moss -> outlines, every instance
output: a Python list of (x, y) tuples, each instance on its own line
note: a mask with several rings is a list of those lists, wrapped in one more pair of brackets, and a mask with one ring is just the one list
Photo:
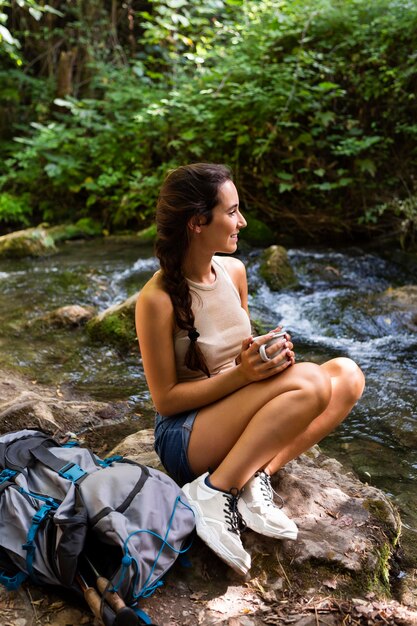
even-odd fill
[(103, 233), (101, 224), (90, 218), (82, 218), (74, 224), (65, 224), (52, 227), (48, 229), (48, 233), (55, 242), (59, 242), (68, 240), (102, 236)]
[(260, 273), (269, 286), (271, 290), (279, 290), (283, 288), (296, 286), (298, 282), (288, 258), (287, 251), (282, 246), (272, 245), (263, 252), (261, 265), (260, 266)]
[(88, 322), (86, 328), (91, 340), (113, 345), (123, 352), (130, 350), (133, 346), (137, 345), (137, 340), (134, 315), (137, 293), (123, 303), (118, 305), (114, 305)]
[(156, 224), (153, 224), (149, 226), (149, 227), (142, 230), (137, 233), (137, 236), (139, 243), (144, 244), (151, 244), (155, 241), (157, 232), (156, 229)]
[(275, 234), (270, 227), (257, 218), (249, 214), (245, 213), (245, 218), (247, 222), (247, 225), (245, 229), (241, 231), (240, 238), (254, 246), (260, 246), (264, 247), (273, 244), (276, 240)]
[(36, 228), (19, 231), (0, 237), (0, 257), (11, 258), (21, 258), (29, 256), (34, 256), (36, 257), (48, 255), (56, 251), (53, 238), (42, 228)]
[[(378, 566), (375, 571), (375, 575), (374, 582), (375, 586), (380, 580), (389, 593), (390, 587), (390, 561), (392, 553), (392, 547), (386, 542), (381, 545), (377, 550)], [(380, 576), (377, 577), (378, 571)]]
[(263, 322), (256, 318), (251, 318), (251, 324), (254, 336), (258, 336), (263, 335), (267, 333), (269, 329), (269, 327), (267, 328)]
[(94, 319), (87, 323), (87, 330), (91, 338), (95, 341), (112, 344), (123, 352), (128, 350), (137, 343), (136, 333), (131, 319), (126, 315), (116, 313), (108, 315), (100, 321)]
[[(286, 576), (291, 587), (296, 587), (301, 593), (305, 593), (309, 590), (314, 589), (320, 590), (322, 584), (326, 589), (326, 593), (338, 597), (362, 597), (368, 593), (374, 593), (378, 597), (391, 597), (389, 581), (389, 561), (391, 554), (390, 546), (386, 543), (378, 552), (378, 563), (374, 571), (366, 570), (359, 572), (351, 572), (339, 567), (335, 563), (323, 562), (313, 559), (298, 566), (293, 564), (287, 568), (284, 564)], [(330, 579), (336, 581), (334, 591), (330, 590), (326, 582)]]
[(90, 280), (88, 274), (83, 274), (80, 272), (65, 270), (60, 274), (54, 277), (54, 279), (46, 290), (51, 293), (56, 292), (57, 287), (67, 290), (71, 287), (77, 289), (86, 289), (90, 284)]
[(401, 519), (399, 514), (395, 507), (390, 508), (384, 500), (380, 500), (368, 498), (364, 500), (363, 505), (382, 527), (384, 531), (392, 542), (394, 548), (397, 544), (401, 535)]

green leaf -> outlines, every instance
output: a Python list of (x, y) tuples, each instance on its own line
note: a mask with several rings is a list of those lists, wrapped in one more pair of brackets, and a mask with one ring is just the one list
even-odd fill
[(336, 89), (340, 87), (338, 84), (331, 82), (322, 82), (317, 85), (317, 88), (321, 91), (325, 92), (330, 91)]
[(277, 174), (277, 176), (281, 179), (286, 180), (288, 181), (293, 180), (293, 175), (287, 172), (283, 171), (279, 171)]
[(356, 159), (354, 164), (358, 167), (361, 172), (370, 174), (373, 178), (375, 175), (377, 170), (375, 162), (371, 159)]

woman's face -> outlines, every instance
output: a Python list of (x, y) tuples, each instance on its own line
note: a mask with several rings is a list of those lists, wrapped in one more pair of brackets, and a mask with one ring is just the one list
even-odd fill
[(245, 227), (247, 223), (239, 209), (239, 197), (235, 186), (233, 182), (229, 180), (220, 186), (218, 194), (218, 203), (214, 208), (212, 214), (212, 221), (208, 224), (200, 224), (201, 232), (199, 238), (200, 243), (205, 246), (210, 247), (212, 252), (232, 253), (236, 251), (238, 240), (238, 234), (241, 228)]

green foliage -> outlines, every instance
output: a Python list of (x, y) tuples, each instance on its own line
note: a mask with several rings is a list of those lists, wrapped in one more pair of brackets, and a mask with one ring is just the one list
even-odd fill
[(402, 248), (405, 249), (409, 248), (415, 250), (417, 247), (417, 194), (414, 193), (404, 198), (394, 198), (388, 202), (376, 205), (365, 211), (365, 214), (359, 218), (360, 223), (374, 225), (383, 220), (387, 221), (395, 226), (397, 238)]
[(207, 0), (203, 3), (199, 0), (150, 0), (151, 11), (140, 11), (140, 16), (143, 21), (144, 30), (141, 40), (146, 55), (145, 64), (148, 75), (155, 79), (176, 81), (178, 69), (188, 73), (199, 68), (208, 60), (215, 47), (215, 57), (219, 54), (220, 48), (224, 48), (230, 38), (235, 37), (242, 27), (238, 17), (238, 9), (243, 9), (244, 0)]
[(9, 193), (0, 193), (0, 226), (4, 224), (19, 225), (27, 226), (30, 224), (31, 208), (27, 201), (27, 195), (22, 195), (17, 197)]
[[(13, 1), (0, 0), (0, 58), (4, 55), (17, 64), (17, 66), (21, 66), (23, 62), (20, 53), (21, 45), (19, 39), (14, 36), (7, 26), (8, 16), (7, 10), (11, 5)], [(43, 14), (48, 13), (52, 13), (58, 15), (63, 15), (53, 7), (47, 4), (40, 4), (34, 0), (16, 0), (16, 4), (22, 9), (27, 10), (30, 16), (36, 20), (40, 20)]]
[[(127, 37), (109, 49), (109, 29), (93, 28), (92, 11), (102, 26), (106, 18), (103, 5), (93, 2), (88, 16), (76, 1), (62, 31), (70, 42), (79, 41), (86, 51), (84, 93), (55, 98), (47, 110), (32, 108), (31, 126), (16, 129), (14, 144), (7, 144), (6, 168), (0, 178), (1, 189), (15, 197), (27, 193), (37, 219), (74, 221), (92, 215), (107, 228), (143, 227), (153, 212), (159, 186), (166, 169), (182, 163), (201, 160), (225, 162), (233, 166), (245, 209), (276, 229), (321, 236), (334, 229), (347, 232), (384, 221), (388, 213), (377, 209), (395, 195), (401, 199), (407, 192), (416, 165), (417, 5), (406, 0), (252, 0), (151, 0), (135, 3), (134, 23), (140, 23), (135, 48)], [(20, 111), (22, 90), (9, 83), (9, 98)]]

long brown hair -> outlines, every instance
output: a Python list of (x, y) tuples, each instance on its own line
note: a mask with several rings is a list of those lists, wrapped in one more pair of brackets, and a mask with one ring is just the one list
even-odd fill
[(162, 186), (158, 200), (156, 214), (157, 236), (155, 251), (161, 266), (163, 284), (173, 303), (175, 323), (178, 327), (188, 332), (190, 343), (185, 356), (185, 366), (194, 371), (202, 370), (209, 378), (210, 373), (204, 356), (198, 344), (198, 331), (195, 327), (195, 320), (192, 308), (192, 299), (189, 287), (183, 272), (183, 262), (189, 246), (189, 235), (188, 222), (195, 216), (201, 218), (203, 224), (211, 223), (213, 209), (218, 203), (218, 193), (221, 185), (232, 178), (229, 168), (218, 164), (196, 163), (179, 167), (168, 174)]

